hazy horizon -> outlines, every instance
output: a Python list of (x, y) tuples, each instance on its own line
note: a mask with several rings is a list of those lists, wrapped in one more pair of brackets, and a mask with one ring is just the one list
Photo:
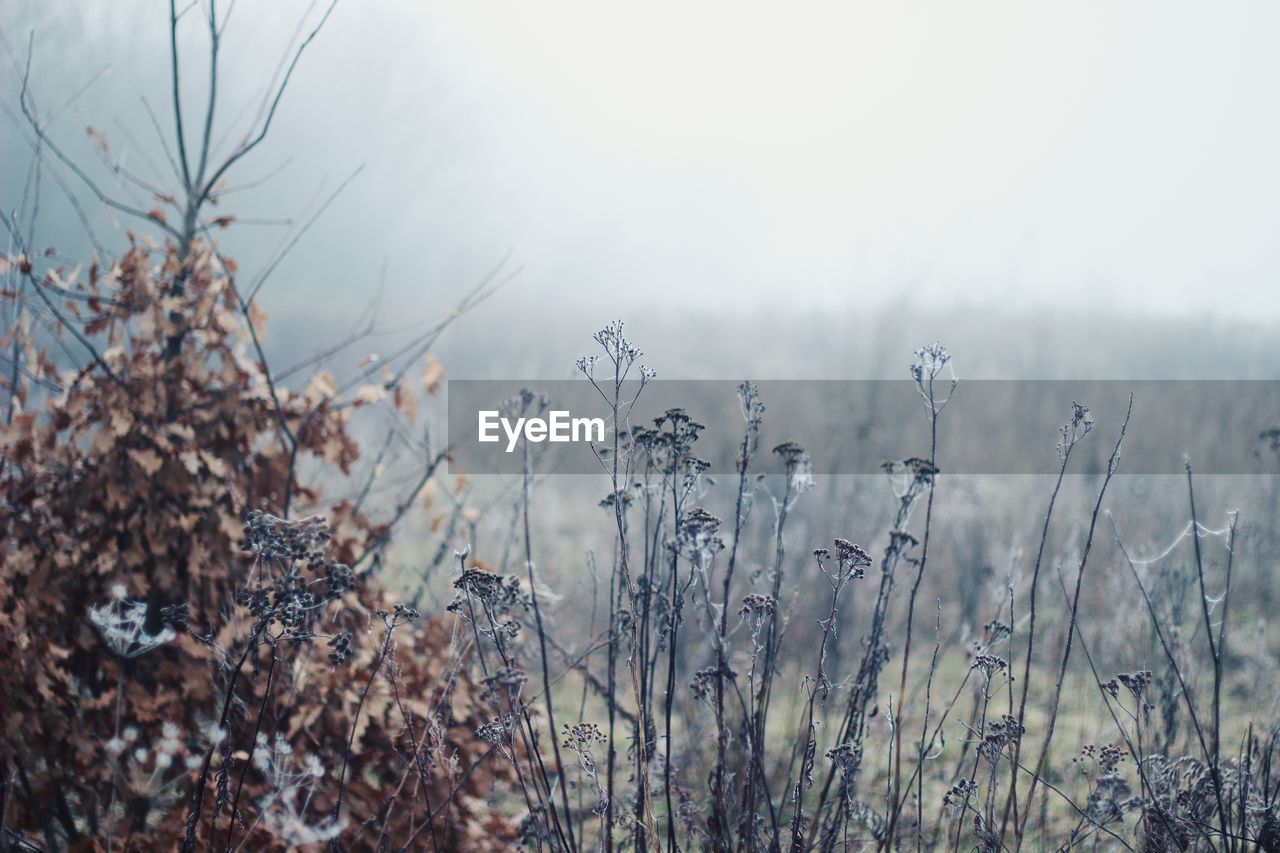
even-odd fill
[[(1007, 5), (929, 9), (820, 3), (801, 12), (760, 5), (605, 7), (584, 3), (446, 5), (395, 1), (338, 5), (299, 67), (267, 143), (244, 164), (233, 184), (255, 179), (294, 159), (264, 187), (227, 197), (223, 212), (301, 218), (362, 163), (365, 168), (303, 239), (262, 295), (274, 317), (304, 310), (320, 321), (348, 316), (368, 300), (387, 265), (384, 307), (394, 317), (441, 313), (507, 254), (520, 273), (487, 315), (499, 319), (548, 300), (604, 321), (618, 314), (646, 324), (672, 312), (872, 313), (901, 305), (1007, 314), (1118, 312), (1159, 320), (1215, 317), (1265, 326), (1280, 321), (1278, 193), (1280, 122), (1273, 91), (1280, 67), (1261, 18), (1280, 16), (1273, 5), (1232, 4), (1203, 17), (1192, 4), (1086, 4), (1055, 10)], [(85, 126), (99, 127), (141, 172), (166, 170), (138, 97), (165, 111), (168, 68), (166, 10), (128, 1), (108, 7), (20, 4), (5, 17), (4, 34), (14, 63), (25, 62), (28, 33), (35, 31), (32, 92), (47, 111), (107, 68), (53, 125), (52, 134), (70, 151), (91, 157)], [(224, 37), (223, 118), (246, 122), (309, 6), (293, 3), (235, 10)], [(227, 246), (250, 270), (260, 265), (286, 229), (246, 224), (228, 233)], [(78, 224), (51, 188), (39, 222), (46, 241), (76, 239)], [(30, 154), (6, 119), (4, 181), (13, 197)], [(207, 35), (195, 15), (181, 24), (185, 49), (202, 53)], [(19, 72), (6, 71), (5, 104), (14, 109)], [(198, 75), (183, 87), (198, 104), (205, 84)], [(76, 63), (60, 61), (67, 44), (76, 45)]]

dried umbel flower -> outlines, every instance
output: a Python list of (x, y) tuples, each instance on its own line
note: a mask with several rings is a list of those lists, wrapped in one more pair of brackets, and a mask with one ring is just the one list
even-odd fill
[(607, 742), (607, 737), (596, 723), (588, 722), (582, 722), (571, 725), (566, 722), (563, 726), (563, 733), (562, 746), (577, 752), (586, 749), (593, 743), (603, 743)]
[(607, 510), (612, 514), (615, 510), (615, 506), (620, 503), (624, 511), (629, 507), (633, 500), (632, 493), (626, 489), (621, 489), (610, 494), (600, 501), (600, 507)]
[(493, 605), (500, 603), (514, 603), (519, 597), (519, 580), (513, 576), (503, 576), (477, 568), (467, 568), (454, 583), (455, 588), (486, 604)]
[(990, 646), (996, 643), (1010, 638), (1012, 634), (1012, 627), (1005, 623), (999, 620), (993, 620), (984, 625), (984, 644)]
[(1057, 448), (1060, 459), (1065, 459), (1067, 454), (1080, 440), (1092, 430), (1095, 422), (1094, 417), (1088, 408), (1078, 403), (1073, 401), (1071, 419), (1059, 429), (1060, 435)]
[(592, 744), (602, 744), (607, 742), (607, 737), (597, 724), (589, 722), (583, 722), (572, 725), (564, 724), (562, 734), (562, 746), (578, 755), (580, 766), (586, 776), (595, 783), (597, 800), (593, 808), (593, 814), (604, 815), (608, 807), (609, 798), (604, 786), (598, 781), (596, 763), (591, 748)]
[(328, 546), (331, 536), (326, 518), (318, 515), (296, 520), (283, 519), (254, 509), (247, 516), (244, 523), (245, 549), (266, 560), (299, 560), (322, 557)]
[(393, 606), (392, 610), (378, 609), (377, 614), (390, 626), (397, 626), (406, 622), (412, 622), (421, 618), (421, 614), (417, 609), (407, 605), (398, 603)]
[(508, 714), (500, 717), (496, 717), (488, 723), (483, 724), (477, 728), (475, 733), (478, 738), (493, 746), (505, 747), (516, 724), (513, 715)]
[(919, 384), (927, 383), (937, 377), (943, 370), (948, 368), (951, 362), (951, 357), (945, 346), (937, 342), (933, 342), (915, 351), (916, 361), (912, 363), (910, 370), (913, 379)]
[(865, 569), (872, 565), (872, 559), (863, 548), (845, 539), (837, 538), (833, 541), (835, 557), (838, 565), (839, 575), (860, 579), (865, 576)]
[(594, 340), (603, 348), (610, 359), (628, 366), (636, 361), (643, 353), (624, 336), (624, 323), (620, 320), (615, 320), (594, 335)]
[(1001, 756), (1009, 746), (1018, 742), (1026, 730), (1017, 718), (1004, 713), (999, 719), (988, 722), (979, 747), (980, 754), (993, 762)]
[(746, 381), (738, 386), (737, 391), (743, 417), (749, 428), (757, 431), (761, 424), (766, 408), (760, 400), (758, 387), (754, 382)]
[(335, 598), (355, 589), (355, 577), (351, 567), (341, 563), (332, 563), (326, 566), (325, 577), (328, 598)]
[(1119, 682), (1131, 692), (1136, 699), (1141, 699), (1152, 680), (1152, 672), (1147, 670), (1128, 673), (1123, 673), (1116, 675)]
[(324, 766), (315, 754), (307, 753), (298, 764), (294, 758), (294, 749), (283, 735), (278, 732), (272, 740), (260, 733), (254, 749), (254, 764), (267, 784), (266, 794), (259, 800), (260, 818), (263, 828), (292, 848), (331, 842), (338, 838), (346, 827), (346, 818), (323, 820), (308, 811), (317, 781), (325, 775)]
[(167, 606), (161, 609), (161, 618), (164, 623), (178, 629), (187, 629), (189, 620), (189, 607), (184, 602)]
[(720, 519), (701, 507), (693, 507), (683, 517), (679, 526), (677, 545), (691, 552), (714, 552), (723, 549), (723, 544), (716, 535), (721, 523)]
[(122, 658), (135, 658), (175, 639), (176, 633), (167, 625), (154, 635), (146, 630), (147, 602), (127, 598), (125, 586), (115, 585), (111, 600), (100, 606), (89, 607), (89, 617), (107, 644), (115, 654)]
[[(922, 493), (933, 486), (934, 481), (939, 469), (928, 460), (915, 457), (911, 457), (903, 460), (884, 461), (880, 467), (890, 479), (895, 494), (899, 499), (903, 507), (903, 512), (908, 515)], [(911, 546), (918, 544), (912, 536)]]
[(796, 442), (788, 441), (780, 444), (774, 447), (772, 452), (780, 458), (784, 465), (790, 466), (802, 464), (808, 461), (808, 455), (804, 448)]
[(1102, 771), (1107, 774), (1114, 773), (1119, 764), (1125, 761), (1127, 757), (1126, 749), (1114, 744), (1103, 745), (1100, 749), (1095, 744), (1089, 743), (1082, 746), (1078, 755), (1072, 758), (1072, 763), (1081, 764), (1090, 761), (1096, 762)]
[(737, 673), (726, 665), (722, 668), (714, 666), (696, 671), (692, 680), (689, 685), (691, 690), (698, 699), (705, 701), (714, 696), (716, 684), (722, 676), (729, 679), (736, 678)]
[(871, 565), (871, 557), (859, 546), (845, 539), (838, 538), (834, 540), (834, 552), (838, 560), (864, 567)]
[[(260, 511), (252, 511), (245, 519), (245, 549), (255, 554), (254, 570), (247, 585), (236, 592), (235, 601), (258, 620), (270, 643), (281, 641), (306, 642), (315, 637), (315, 631), (308, 628), (308, 621), (321, 614), (323, 605), (340, 597), (354, 588), (356, 579), (350, 567), (330, 560), (327, 556), (331, 535), (325, 518), (317, 516), (296, 520), (285, 520)], [(324, 583), (326, 591), (319, 596), (311, 590), (319, 583)]]
[(827, 750), (825, 756), (830, 760), (840, 776), (841, 792), (845, 798), (847, 808), (854, 805), (854, 795), (856, 787), (856, 778), (859, 771), (862, 758), (862, 748), (860, 744), (852, 744), (846, 742)]
[(753, 593), (743, 597), (742, 606), (738, 611), (739, 615), (745, 617), (750, 616), (761, 619), (774, 613), (776, 608), (776, 600), (770, 595)]
[(348, 632), (341, 632), (330, 639), (327, 644), (332, 650), (329, 654), (329, 659), (332, 664), (336, 666), (345, 662), (351, 653), (352, 649), (352, 634)]
[(975, 656), (970, 669), (976, 669), (983, 672), (987, 679), (991, 679), (996, 673), (1002, 673), (1006, 671), (1008, 667), (1007, 662), (1003, 659), (985, 652), (979, 652)]
[(943, 805), (950, 807), (962, 806), (977, 790), (977, 782), (972, 779), (962, 779), (950, 788), (943, 797)]

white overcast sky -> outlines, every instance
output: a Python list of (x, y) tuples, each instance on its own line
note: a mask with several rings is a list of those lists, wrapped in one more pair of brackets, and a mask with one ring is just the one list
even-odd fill
[[(363, 162), (367, 168), (283, 272), (295, 286), (279, 285), (277, 306), (326, 295), (344, 305), (355, 277), (365, 289), (387, 260), (391, 303), (409, 310), (426, 294), (457, 293), (509, 249), (524, 271), (513, 289), (546, 305), (570, 304), (608, 316), (660, 306), (876, 306), (909, 298), (1043, 309), (1069, 302), (1170, 315), (1206, 313), (1268, 321), (1280, 319), (1280, 49), (1280, 4), (1269, 2), (890, 3), (886, 2), (436, 2), (343, 0), (299, 67), (273, 139), (239, 174), (252, 179), (293, 154), (296, 160), (266, 190), (229, 201), (229, 212), (287, 216)], [(29, 30), (37, 30), (32, 86), (46, 105), (60, 102), (103, 65), (111, 67), (54, 129), (82, 152), (84, 124), (102, 127), (124, 148), (117, 119), (147, 137), (137, 94), (166, 105), (166, 4), (158, 0), (19, 1), (5, 5), (4, 35), (21, 59)], [(226, 36), (225, 117), (239, 117), (269, 76), (307, 4), (239, 0)], [(204, 35), (193, 12), (184, 23), (184, 50), (202, 51)], [(276, 236), (263, 227), (241, 238), (249, 255)], [(199, 73), (188, 80), (192, 105), (204, 87)], [(5, 149), (16, 142), (6, 122)]]

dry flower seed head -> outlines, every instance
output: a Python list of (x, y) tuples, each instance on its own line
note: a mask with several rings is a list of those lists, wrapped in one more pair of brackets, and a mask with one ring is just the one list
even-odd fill
[(178, 629), (187, 629), (189, 622), (189, 609), (187, 604), (183, 603), (172, 604), (161, 609), (161, 619), (165, 624)]
[(643, 353), (624, 336), (624, 323), (620, 320), (615, 320), (599, 331), (594, 336), (595, 341), (605, 350), (606, 356), (617, 363), (628, 366), (636, 361)]
[(1120, 684), (1127, 688), (1136, 699), (1142, 699), (1152, 679), (1152, 673), (1148, 670), (1122, 673), (1116, 676)]
[(352, 634), (349, 632), (341, 632), (330, 639), (327, 644), (331, 650), (329, 654), (329, 659), (332, 664), (336, 666), (345, 662), (350, 655), (352, 650)]
[(519, 580), (512, 576), (503, 576), (477, 568), (467, 568), (453, 585), (457, 588), (482, 602), (492, 604), (509, 598), (514, 594), (518, 594)]
[(993, 620), (984, 625), (984, 645), (989, 646), (1009, 638), (1012, 634), (1012, 628), (1007, 624), (999, 620)]
[(977, 791), (977, 782), (971, 779), (962, 779), (950, 788), (943, 797), (943, 806), (954, 807), (959, 807), (966, 803), (971, 796)]
[(872, 559), (861, 547), (845, 539), (837, 538), (834, 541), (834, 552), (838, 560), (856, 566), (864, 568), (871, 565)]
[(845, 804), (851, 804), (859, 769), (863, 760), (863, 748), (861, 744), (851, 743), (842, 743), (837, 747), (833, 747), (826, 752), (827, 757), (840, 775), (840, 783), (841, 793), (845, 795)]
[(1097, 758), (1099, 766), (1107, 773), (1111, 773), (1115, 771), (1119, 764), (1126, 760), (1127, 754), (1124, 749), (1116, 745), (1107, 745), (1100, 750)]
[(680, 547), (691, 552), (715, 552), (723, 549), (723, 544), (716, 534), (720, 527), (722, 520), (700, 507), (694, 507), (687, 512), (680, 521), (677, 544)]
[(762, 423), (766, 408), (759, 398), (759, 391), (755, 383), (748, 381), (739, 384), (737, 391), (743, 417), (751, 434), (757, 433)]
[(994, 762), (1002, 755), (1009, 746), (1018, 742), (1024, 733), (1024, 728), (1016, 717), (1003, 713), (998, 719), (988, 721), (979, 746), (979, 753), (990, 761)]
[(1059, 437), (1057, 447), (1059, 458), (1065, 459), (1068, 452), (1086, 435), (1092, 430), (1095, 422), (1094, 417), (1088, 408), (1078, 403), (1073, 401), (1071, 419), (1059, 428)]
[(1003, 659), (985, 652), (979, 652), (975, 656), (970, 669), (976, 669), (982, 672), (989, 679), (993, 677), (997, 673), (1002, 673), (1006, 671), (1008, 667), (1007, 662)]
[(332, 563), (327, 566), (325, 576), (328, 598), (335, 599), (355, 589), (356, 582), (354, 573), (350, 567), (341, 563)]
[(913, 379), (919, 384), (924, 384), (935, 378), (951, 364), (951, 357), (945, 346), (937, 342), (933, 342), (916, 351), (916, 361), (912, 363), (910, 370)]
[(296, 520), (286, 520), (258, 510), (252, 510), (244, 521), (245, 549), (266, 560), (300, 560), (321, 556), (327, 549), (331, 536), (326, 518), (318, 515)]
[(510, 734), (514, 731), (515, 719), (512, 715), (508, 714), (496, 718), (478, 727), (475, 732), (477, 737), (493, 746), (505, 746), (509, 739)]
[(743, 597), (742, 606), (739, 610), (739, 615), (760, 618), (773, 614), (776, 606), (776, 600), (770, 595), (753, 593)]
[(789, 469), (795, 467), (808, 464), (808, 455), (804, 448), (795, 442), (789, 441), (775, 446), (772, 451)]
[(562, 745), (577, 752), (587, 749), (593, 743), (603, 743), (607, 742), (607, 737), (598, 725), (592, 722), (583, 722), (571, 725), (566, 722), (563, 726)]
[(631, 492), (626, 489), (621, 489), (616, 492), (612, 492), (600, 501), (601, 508), (613, 512), (616, 505), (620, 503), (624, 510), (630, 505), (633, 499)]
[(117, 585), (113, 590), (113, 597), (102, 605), (89, 608), (89, 617), (108, 646), (120, 658), (135, 658), (177, 638), (175, 632), (166, 625), (157, 633), (151, 634), (145, 628), (147, 612), (147, 602), (129, 599), (123, 596), (124, 587)]
[(696, 671), (689, 685), (695, 697), (705, 701), (714, 696), (717, 684), (721, 676), (730, 679), (736, 678), (737, 673), (726, 666), (722, 669), (714, 666)]

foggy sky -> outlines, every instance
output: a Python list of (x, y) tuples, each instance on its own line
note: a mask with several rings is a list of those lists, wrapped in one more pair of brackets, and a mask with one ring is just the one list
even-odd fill
[[(487, 316), (495, 323), (533, 310), (552, 327), (557, 316), (656, 318), (676, 312), (870, 311), (897, 304), (996, 306), (1015, 311), (1105, 310), (1183, 319), (1208, 314), (1269, 324), (1280, 319), (1280, 162), (1280, 53), (1273, 48), (1280, 8), (1271, 3), (1127, 3), (1027, 4), (458, 2), (343, 1), (301, 62), (268, 143), (245, 162), (232, 183), (255, 178), (294, 158), (267, 186), (227, 198), (224, 212), (265, 218), (294, 216), (363, 163), (366, 168), (281, 269), (262, 300), (274, 317), (304, 311), (323, 320), (347, 317), (364, 303), (387, 263), (386, 310), (409, 317), (439, 311), (509, 252), (522, 272)], [(85, 125), (105, 129), (117, 150), (132, 149), (119, 126), (128, 126), (160, 173), (166, 170), (137, 97), (144, 93), (168, 122), (167, 5), (158, 0), (48, 4), (19, 0), (4, 13), (4, 36), (21, 63), (34, 28), (33, 90), (45, 108), (59, 104), (102, 67), (110, 68), (52, 129), (68, 148), (90, 158)], [(242, 133), (307, 4), (240, 0), (226, 33), (220, 117), (241, 122), (223, 141), (224, 150)], [(183, 23), (183, 46), (195, 69), (185, 80), (190, 127), (203, 107), (205, 35), (195, 9)], [(230, 238), (235, 255), (261, 258), (284, 232), (273, 226), (245, 226)], [(43, 214), (46, 236), (62, 236), (71, 220), (54, 199)], [(3, 196), (11, 205), (22, 158), (5, 156)], [(14, 104), (16, 76), (6, 68), (4, 102)], [(6, 119), (2, 150), (22, 151)]]

